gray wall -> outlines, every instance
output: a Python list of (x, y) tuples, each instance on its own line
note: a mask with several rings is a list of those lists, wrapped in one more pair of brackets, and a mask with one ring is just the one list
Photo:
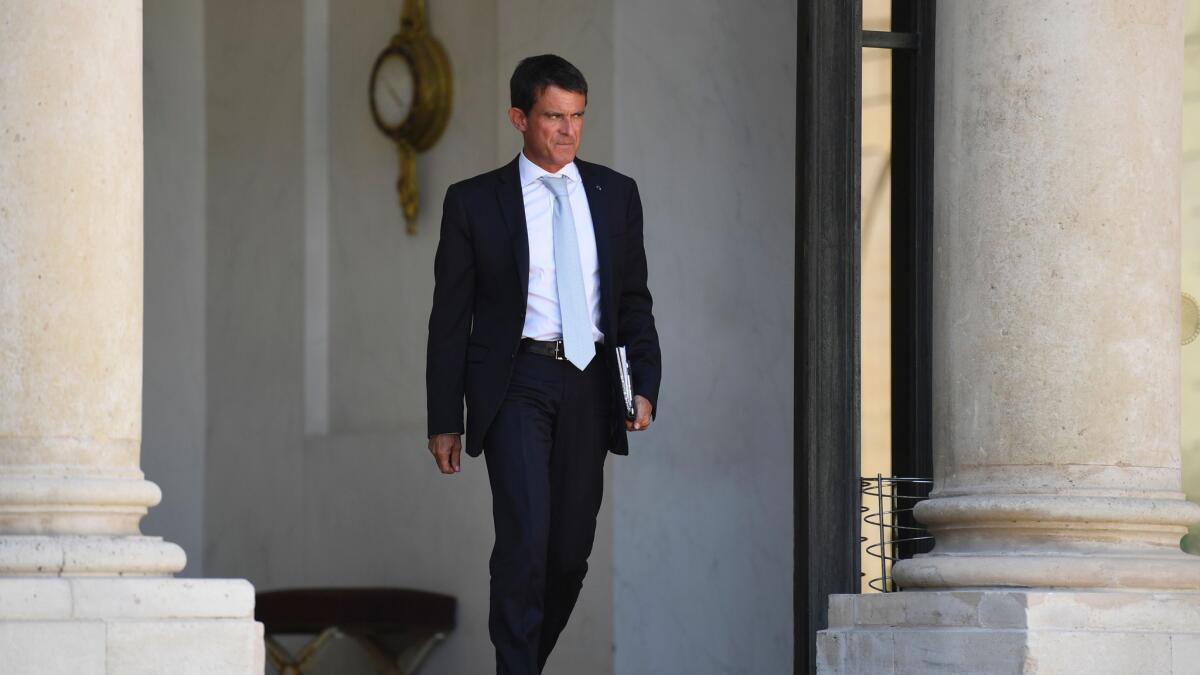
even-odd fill
[(307, 562), (302, 546), (306, 535), (303, 507), (310, 503), (303, 491), (303, 233), (303, 20), (300, 3), (230, 0), (208, 0), (206, 10), (208, 268), (206, 341), (208, 362), (208, 437), (206, 499), (206, 571), (209, 575), (247, 577), (261, 589), (305, 582)]
[(143, 533), (163, 536), (185, 548), (189, 561), (181, 576), (204, 576), (203, 558), (206, 402), (205, 397), (205, 134), (203, 5), (189, 0), (157, 0), (144, 6), (144, 150), (146, 167), (144, 193), (144, 336), (142, 470), (163, 490), (163, 500), (142, 522)]
[[(396, 0), (273, 2), (210, 1), (207, 6), (209, 236), (207, 572), (217, 576), (246, 576), (262, 590), (292, 585), (395, 585), (446, 592), (459, 598), (459, 627), (422, 670), (432, 675), (485, 672), (495, 668), (487, 632), (488, 560), (493, 538), (490, 495), (484, 462), (465, 458), (463, 473), (449, 478), (438, 473), (425, 447), (424, 353), (441, 199), (449, 183), (495, 167), (498, 148), (496, 3), (430, 3), (430, 25), (448, 51), (455, 69), (455, 109), (442, 141), (418, 161), (422, 208), (417, 236), (406, 235), (394, 188), (398, 167), (394, 146), (374, 128), (366, 101), (371, 64), (399, 24)], [(611, 530), (608, 525), (594, 551), (597, 560), (574, 620), (562, 638), (548, 672), (611, 672)], [(316, 35), (304, 11), (327, 13), (327, 34)], [(313, 318), (329, 317), (324, 344), (313, 328)]]
[(630, 458), (615, 465), (615, 672), (624, 675), (651, 673), (778, 673), (791, 672), (793, 377), (794, 170), (796, 9), (792, 0), (733, 3), (716, 0), (616, 0), (615, 164), (638, 180), (643, 200), (650, 281), (664, 354), (664, 377), (656, 426), (632, 445)]
[(630, 457), (609, 457), (597, 542), (583, 596), (546, 673), (787, 673), (791, 662), (791, 540), (795, 2), (775, 0), (746, 8), (716, 1), (543, 3), (526, 0), (429, 3), (431, 26), (448, 50), (455, 72), (455, 107), (444, 138), (419, 161), (422, 213), (417, 236), (406, 236), (394, 189), (396, 154), (371, 123), (365, 97), (371, 62), (397, 26), (398, 0), (209, 1), (147, 3), (147, 384), (144, 468), (167, 492), (145, 529), (182, 543), (207, 576), (246, 576), (262, 590), (292, 585), (397, 585), (444, 591), (460, 598), (459, 628), (426, 666), (430, 675), (487, 672), (493, 668), (486, 626), (491, 507), (484, 462), (465, 457), (461, 475), (438, 475), (424, 446), (424, 346), (441, 198), (448, 183), (507, 162), (520, 146), (505, 118), (508, 73), (518, 56), (555, 50), (576, 61), (592, 87), (582, 157), (609, 164), (639, 180), (646, 217), (646, 243), (665, 362), (660, 416), (651, 432), (635, 435)]

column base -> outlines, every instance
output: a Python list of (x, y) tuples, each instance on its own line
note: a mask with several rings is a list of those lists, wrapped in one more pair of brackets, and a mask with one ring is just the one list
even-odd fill
[(100, 577), (70, 578), (0, 577), (0, 662), (6, 675), (146, 675), (168, 673), (183, 675), (261, 675), (264, 669), (263, 625), (254, 621), (254, 588), (245, 580)]
[(181, 547), (156, 536), (34, 535), (0, 535), (0, 578), (25, 575), (39, 576), (78, 575), (107, 576), (164, 576), (177, 573), (185, 567), (186, 555)]
[(830, 596), (829, 628), (817, 634), (819, 674), (1046, 673), (1194, 673), (1200, 660), (1200, 593), (1155, 593), (1139, 592), (982, 590), (976, 591), (911, 591), (883, 594)]
[(923, 554), (897, 563), (893, 570), (894, 580), (905, 590), (916, 590), (946, 588), (986, 588), (1005, 587), (1077, 590), (1105, 589), (1127, 591), (1192, 593), (1200, 591), (1200, 557), (1186, 554), (1177, 547), (1155, 555), (1072, 554), (1050, 553), (1039, 555)]
[(1156, 497), (1106, 496), (1084, 496), (1069, 494), (990, 494), (935, 496), (916, 505), (913, 517), (927, 526), (936, 543), (933, 551), (897, 562), (893, 571), (896, 583), (906, 590), (924, 589), (1005, 588), (1105, 590), (1200, 593), (1200, 558), (1180, 551), (1179, 542), (1190, 524), (1200, 521), (1200, 505), (1186, 501), (1182, 493), (1164, 491)]

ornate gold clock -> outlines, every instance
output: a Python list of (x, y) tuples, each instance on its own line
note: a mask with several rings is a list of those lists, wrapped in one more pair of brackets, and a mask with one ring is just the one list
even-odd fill
[(418, 195), (416, 175), (416, 154), (432, 147), (444, 130), (450, 114), (452, 102), (452, 75), (449, 61), (442, 46), (430, 33), (426, 24), (424, 0), (405, 0), (399, 30), (376, 59), (371, 73), (369, 91), (372, 116), (379, 129), (395, 142), (398, 151), (400, 170), (397, 186), (401, 207), (406, 219), (408, 234), (416, 234), (418, 208)]

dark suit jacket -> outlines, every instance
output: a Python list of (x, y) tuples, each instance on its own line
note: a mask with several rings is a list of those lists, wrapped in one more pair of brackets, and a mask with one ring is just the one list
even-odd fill
[[(524, 325), (528, 288), (529, 248), (518, 162), (516, 158), (505, 166), (449, 186), (445, 196), (438, 249), (435, 258), (435, 288), (429, 324), (426, 378), (429, 434), (463, 433), (463, 399), (467, 405), (466, 452), (477, 457), (488, 429), (504, 397)], [(610, 380), (610, 404), (604, 412), (609, 430), (606, 449), (617, 454), (628, 455), (622, 398), (615, 362), (615, 345), (627, 346), (634, 392), (648, 398), (657, 414), (662, 360), (647, 282), (647, 264), (644, 250), (642, 209), (635, 181), (604, 166), (575, 159), (590, 207), (597, 247), (600, 282), (601, 331), (606, 335), (601, 357)]]

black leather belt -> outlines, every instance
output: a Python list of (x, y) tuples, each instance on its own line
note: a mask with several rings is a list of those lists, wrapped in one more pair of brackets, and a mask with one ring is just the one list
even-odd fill
[[(546, 341), (535, 340), (530, 338), (522, 338), (520, 343), (519, 350), (523, 352), (527, 352), (560, 360), (565, 360), (566, 358), (562, 340)], [(601, 348), (601, 343), (594, 343), (598, 353)]]

